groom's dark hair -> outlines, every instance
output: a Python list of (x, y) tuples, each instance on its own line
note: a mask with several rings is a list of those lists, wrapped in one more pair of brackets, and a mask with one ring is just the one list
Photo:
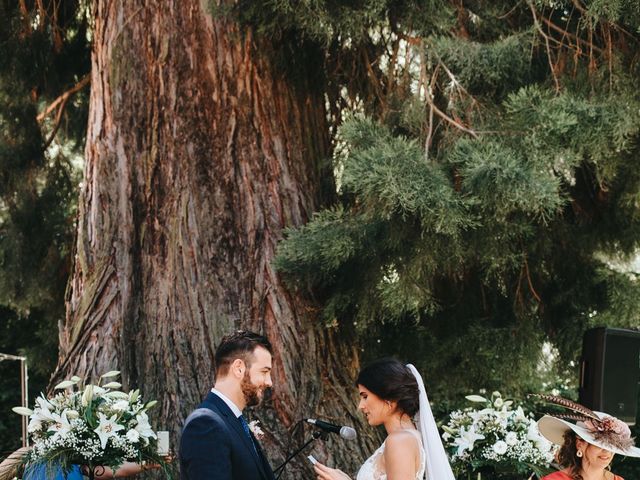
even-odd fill
[(397, 408), (404, 413), (412, 417), (419, 411), (419, 390), (416, 378), (406, 365), (398, 360), (393, 358), (385, 358), (373, 362), (361, 369), (356, 381), (356, 386), (361, 385), (379, 397), (383, 400), (397, 402)]
[(216, 378), (227, 375), (230, 365), (237, 359), (242, 359), (250, 368), (252, 356), (256, 348), (261, 347), (266, 349), (269, 353), (273, 353), (271, 344), (266, 337), (253, 332), (247, 331), (239, 330), (223, 337), (215, 352), (214, 364)]

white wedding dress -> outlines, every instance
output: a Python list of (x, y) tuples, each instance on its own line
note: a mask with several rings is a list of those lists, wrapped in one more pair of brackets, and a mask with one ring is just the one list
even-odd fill
[[(358, 472), (356, 480), (387, 480), (387, 475), (383, 463), (383, 459), (385, 444), (386, 440), (364, 463)], [(416, 480), (423, 480), (424, 478), (426, 465), (426, 455), (423, 447), (420, 433), (416, 430), (406, 430), (413, 433), (420, 446), (420, 468), (416, 475)]]

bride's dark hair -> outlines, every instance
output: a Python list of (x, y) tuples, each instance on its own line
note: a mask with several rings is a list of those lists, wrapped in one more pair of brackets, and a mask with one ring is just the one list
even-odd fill
[(412, 417), (419, 411), (419, 389), (416, 379), (409, 369), (401, 362), (393, 358), (385, 358), (373, 362), (361, 369), (356, 381), (356, 386), (361, 385), (385, 401), (393, 401), (397, 402), (398, 409), (411, 417)]

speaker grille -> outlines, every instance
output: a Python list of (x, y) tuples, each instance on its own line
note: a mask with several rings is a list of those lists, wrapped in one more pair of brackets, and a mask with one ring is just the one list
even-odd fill
[(591, 409), (611, 414), (630, 424), (635, 424), (637, 413), (638, 396), (640, 389), (640, 332), (620, 329), (597, 328), (586, 331), (583, 341), (580, 393), (580, 402)]

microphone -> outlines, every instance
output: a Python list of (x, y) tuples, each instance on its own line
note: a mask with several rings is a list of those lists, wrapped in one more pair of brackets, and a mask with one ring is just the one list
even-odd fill
[(345, 426), (340, 426), (329, 423), (321, 420), (311, 418), (306, 420), (306, 422), (312, 424), (321, 429), (325, 431), (338, 434), (344, 439), (348, 440), (352, 440), (356, 438), (357, 434), (356, 430), (351, 427)]

